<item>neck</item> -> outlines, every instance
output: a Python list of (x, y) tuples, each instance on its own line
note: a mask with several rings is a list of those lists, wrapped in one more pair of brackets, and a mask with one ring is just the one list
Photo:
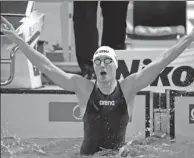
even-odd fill
[(106, 81), (97, 81), (97, 85), (103, 93), (108, 94), (112, 93), (114, 90), (117, 84), (117, 83), (116, 79), (112, 79), (114, 80)]

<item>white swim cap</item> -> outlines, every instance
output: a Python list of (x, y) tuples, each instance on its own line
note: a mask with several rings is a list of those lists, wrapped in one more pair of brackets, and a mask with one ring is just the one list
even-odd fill
[(117, 69), (118, 67), (118, 62), (116, 57), (116, 53), (115, 53), (114, 49), (110, 48), (112, 47), (106, 46), (101, 46), (101, 48), (100, 46), (94, 54), (93, 59), (93, 63), (96, 58), (104, 55), (110, 57), (112, 59), (116, 66)]

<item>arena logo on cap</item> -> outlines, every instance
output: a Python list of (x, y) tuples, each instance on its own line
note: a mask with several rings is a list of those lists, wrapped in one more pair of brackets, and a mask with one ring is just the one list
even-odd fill
[(109, 51), (107, 50), (99, 50), (98, 52), (97, 50), (95, 54), (102, 53), (109, 53)]
[(190, 124), (194, 124), (194, 104), (190, 104), (189, 107), (189, 122)]

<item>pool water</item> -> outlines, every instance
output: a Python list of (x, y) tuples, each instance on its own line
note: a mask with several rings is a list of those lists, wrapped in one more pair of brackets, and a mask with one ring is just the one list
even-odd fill
[[(1, 157), (4, 158), (92, 158), (98, 158), (102, 157), (115, 158), (119, 158), (118, 153), (110, 150), (105, 150), (98, 153), (92, 156), (83, 156), (79, 155), (79, 151), (82, 140), (82, 138), (53, 138), (47, 139), (35, 138), (25, 139), (21, 140), (20, 138), (16, 137), (1, 137)], [(132, 142), (130, 147), (128, 147), (129, 151), (127, 158), (173, 158), (194, 158), (194, 139), (190, 141), (186, 141), (178, 142), (173, 141), (166, 136), (160, 137), (153, 136), (146, 139), (135, 138)], [(128, 142), (133, 139), (127, 138)]]
[[(1, 158), (120, 158), (117, 152), (109, 150), (104, 150), (99, 152), (92, 156), (83, 156), (79, 155), (80, 148), (83, 138), (36, 138), (22, 139), (16, 136), (10, 134), (6, 127), (1, 127)], [(192, 138), (188, 141), (184, 141), (184, 139), (174, 140), (170, 139), (167, 134), (161, 133), (156, 133), (150, 137), (146, 138), (142, 138), (145, 133), (145, 129), (143, 129), (133, 136), (133, 138), (126, 138), (126, 142), (131, 142), (131, 144), (128, 148), (129, 152), (127, 158), (194, 158), (194, 138)], [(168, 116), (164, 116), (165, 119), (161, 120), (156, 117), (156, 122), (154, 123), (158, 125), (162, 122), (166, 122)], [(154, 129), (148, 129), (152, 131)]]

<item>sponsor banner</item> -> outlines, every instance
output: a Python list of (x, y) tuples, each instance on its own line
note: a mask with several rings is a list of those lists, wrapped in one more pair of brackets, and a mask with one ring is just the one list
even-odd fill
[[(151, 84), (144, 89), (142, 90), (145, 91), (147, 90), (152, 91), (165, 91), (165, 89), (183, 90), (192, 91), (194, 88), (194, 49), (190, 48), (183, 53), (181, 55), (165, 68), (161, 71), (161, 72)], [(131, 74), (141, 71), (143, 69), (150, 63), (158, 57), (164, 52), (164, 49), (146, 49), (142, 48), (144, 49), (140, 49), (124, 50), (122, 51), (120, 50), (116, 52), (118, 60), (118, 64), (117, 77), (119, 80), (124, 78)]]
[(176, 95), (174, 104), (175, 110), (175, 121), (174, 119), (175, 127), (175, 134), (176, 140), (178, 140), (184, 138), (184, 140), (190, 140), (194, 138), (194, 122), (193, 118), (194, 112), (194, 97), (192, 96), (177, 96)]

